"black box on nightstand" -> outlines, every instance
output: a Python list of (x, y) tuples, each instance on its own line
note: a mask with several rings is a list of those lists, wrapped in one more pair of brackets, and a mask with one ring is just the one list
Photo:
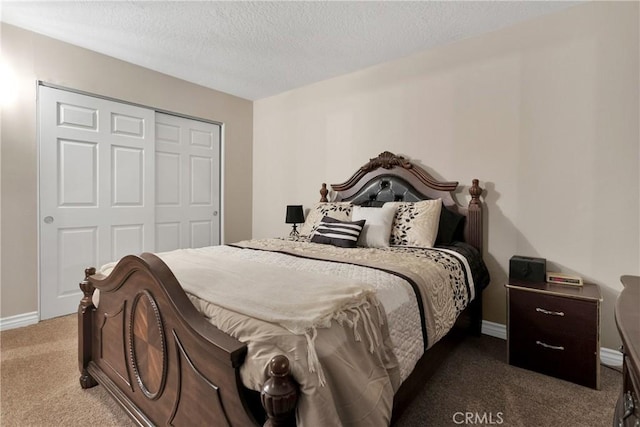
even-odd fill
[(510, 282), (540, 283), (544, 283), (546, 279), (546, 259), (542, 258), (530, 257), (515, 255), (511, 257), (509, 265), (509, 278)]

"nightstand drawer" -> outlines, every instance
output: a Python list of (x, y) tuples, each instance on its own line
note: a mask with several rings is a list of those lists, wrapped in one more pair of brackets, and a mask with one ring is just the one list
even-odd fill
[(580, 339), (588, 339), (590, 334), (597, 341), (598, 306), (596, 302), (567, 298), (528, 291), (512, 290), (509, 295), (510, 327), (518, 329), (518, 333), (529, 331), (544, 331), (559, 338), (579, 336)]
[(510, 364), (556, 377), (594, 388), (599, 388), (599, 300), (575, 298), (555, 293), (545, 292), (520, 286), (508, 286), (508, 347)]
[(637, 373), (632, 369), (630, 369), (631, 363), (627, 355), (624, 355), (623, 370), (623, 384), (622, 395), (618, 402), (620, 409), (616, 408), (616, 415), (614, 425), (621, 425), (616, 422), (623, 419), (622, 427), (635, 427), (640, 424), (640, 379), (636, 377)]
[(595, 352), (596, 342), (585, 342), (575, 337), (557, 337), (552, 334), (522, 335), (511, 331), (509, 341), (509, 361), (512, 365), (542, 373), (597, 389), (597, 373), (598, 357)]

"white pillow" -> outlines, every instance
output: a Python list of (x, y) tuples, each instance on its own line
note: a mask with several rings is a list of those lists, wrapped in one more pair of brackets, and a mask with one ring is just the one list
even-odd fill
[(394, 206), (397, 209), (392, 228), (390, 241), (391, 245), (406, 246), (429, 247), (433, 247), (435, 241), (438, 233), (440, 213), (442, 206), (441, 199), (436, 199), (417, 202), (392, 202), (387, 204)]
[(384, 205), (381, 207), (369, 207), (353, 206), (351, 221), (365, 220), (365, 224), (358, 240), (358, 245), (373, 248), (388, 247), (390, 237), (391, 229), (396, 211), (396, 207)]

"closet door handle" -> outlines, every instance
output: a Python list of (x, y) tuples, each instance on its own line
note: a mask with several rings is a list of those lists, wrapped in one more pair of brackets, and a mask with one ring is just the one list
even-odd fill
[(43, 220), (46, 224), (50, 224), (54, 222), (54, 218), (51, 216), (46, 216)]

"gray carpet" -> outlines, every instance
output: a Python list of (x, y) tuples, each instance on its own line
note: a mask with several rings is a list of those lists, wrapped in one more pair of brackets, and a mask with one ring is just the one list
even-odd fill
[[(428, 381), (396, 425), (402, 427), (450, 426), (461, 425), (546, 426), (560, 427), (575, 426), (610, 427), (617, 396), (621, 386), (621, 375), (615, 370), (602, 368), (602, 390), (597, 391), (506, 365), (506, 343), (498, 339), (484, 336), (480, 338), (469, 337), (450, 355), (432, 379)], [(132, 422), (100, 386), (83, 391), (78, 384), (76, 316), (72, 315), (50, 320), (31, 326), (0, 333), (1, 360), (0, 365), (0, 426), (133, 426)]]
[[(486, 336), (478, 337), (467, 337), (445, 361), (442, 366), (426, 384), (396, 425), (401, 427), (449, 426), (462, 425), (466, 415), (478, 425), (487, 425), (551, 427), (600, 427), (611, 426), (616, 401), (622, 386), (622, 377), (619, 371), (601, 366), (601, 390), (595, 390), (526, 370), (511, 366), (506, 363), (506, 341)], [(469, 421), (466, 425), (475, 425)]]

